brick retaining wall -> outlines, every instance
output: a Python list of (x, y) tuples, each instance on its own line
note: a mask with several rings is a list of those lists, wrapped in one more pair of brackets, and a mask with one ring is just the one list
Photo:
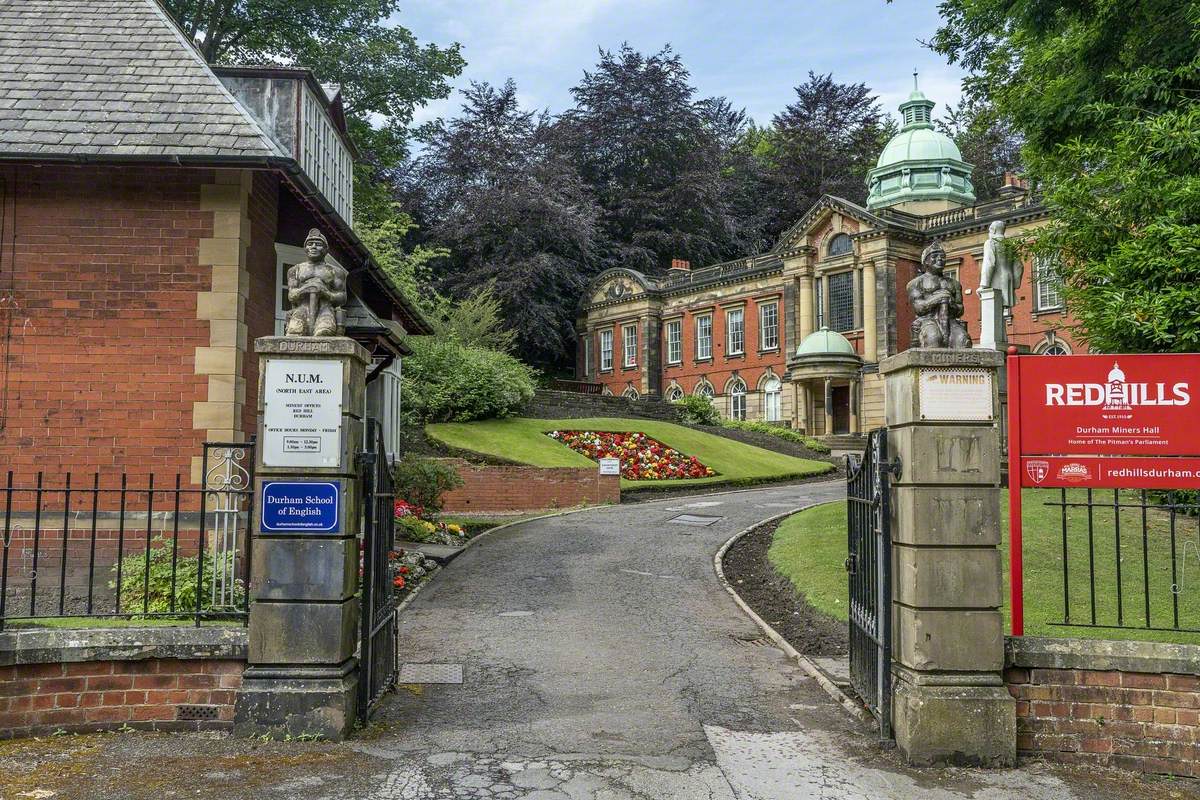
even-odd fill
[(1018, 753), (1061, 762), (1114, 767), (1141, 772), (1200, 777), (1200, 674), (1200, 647), (1138, 642), (1114, 642), (1023, 637), (1009, 640), (1005, 681), (1016, 700)]
[(671, 403), (652, 398), (635, 400), (618, 396), (592, 395), (573, 392), (538, 389), (532, 401), (517, 415), (524, 418), (547, 419), (571, 419), (593, 417), (637, 418), (674, 422), (678, 421), (679, 409)]
[(57, 731), (88, 732), (128, 727), (157, 730), (231, 730), (234, 708), (245, 666), (246, 632), (242, 628), (183, 628), (71, 630), (35, 629), (0, 633), (0, 739), (51, 734)]
[(619, 476), (598, 476), (598, 467), (565, 468), (543, 468), (528, 466), (501, 466), (477, 465), (453, 458), (452, 462), (464, 482), (463, 486), (443, 495), (443, 510), (447, 513), (497, 513), (567, 508), (588, 505), (613, 504), (621, 502)]

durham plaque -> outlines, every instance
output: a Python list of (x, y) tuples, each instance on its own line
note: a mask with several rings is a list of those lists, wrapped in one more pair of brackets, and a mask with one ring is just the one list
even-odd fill
[(263, 448), (263, 464), (267, 466), (294, 467), (340, 467), (342, 410), (343, 364), (338, 360), (273, 359), (267, 362), (264, 385)]

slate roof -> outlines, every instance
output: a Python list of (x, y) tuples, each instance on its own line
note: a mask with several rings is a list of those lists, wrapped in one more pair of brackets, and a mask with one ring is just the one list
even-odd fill
[(285, 156), (225, 88), (155, 0), (0, 0), (0, 155), (8, 157), (178, 157), (206, 159)]

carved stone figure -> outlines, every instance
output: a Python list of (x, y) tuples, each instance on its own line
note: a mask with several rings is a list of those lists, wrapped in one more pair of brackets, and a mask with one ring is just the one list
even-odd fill
[(935, 241), (922, 252), (922, 273), (907, 284), (907, 296), (916, 316), (912, 326), (914, 347), (968, 349), (972, 346), (965, 324), (960, 319), (963, 312), (963, 298), (961, 286), (957, 280), (944, 274), (945, 252), (940, 242)]
[(1016, 291), (1020, 286), (1023, 275), (1023, 265), (1020, 259), (1014, 259), (1005, 242), (1005, 223), (1001, 219), (991, 223), (988, 238), (985, 242), (983, 250), (983, 261), (979, 289), (989, 288), (998, 289), (1002, 294), (1005, 309), (1011, 309), (1015, 303)]
[(307, 260), (290, 267), (287, 274), (288, 300), (290, 304), (285, 332), (289, 336), (338, 336), (344, 334), (344, 306), (347, 300), (346, 280), (347, 274), (344, 269), (325, 260), (329, 248), (327, 240), (319, 230), (314, 228), (307, 235), (304, 245)]

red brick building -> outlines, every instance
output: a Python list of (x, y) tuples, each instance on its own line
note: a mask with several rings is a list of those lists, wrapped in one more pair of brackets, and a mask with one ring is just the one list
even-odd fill
[(154, 0), (29, 0), (0, 10), (0, 190), (0, 461), (18, 472), (115, 471), (197, 474), (195, 462), (204, 441), (243, 441), (255, 431), (258, 378), (253, 339), (282, 332), (284, 274), (298, 258), (308, 229), (318, 227), (330, 241), (330, 257), (349, 271), (348, 332), (374, 352), (380, 369), (370, 389), (370, 412), (390, 423), (398, 412), (399, 364), (404, 333), (428, 333), (426, 324), (384, 276), (352, 229), (352, 143), (348, 138), (338, 88), (321, 86), (306, 70), (210, 68)]
[[(913, 316), (904, 290), (918, 273), (922, 249), (937, 239), (947, 251), (947, 272), (956, 274), (964, 289), (964, 315), (972, 340), (979, 342), (979, 282), (983, 248), (991, 222), (1002, 219), (1012, 240), (1045, 223), (1048, 212), (1036, 197), (1012, 177), (994, 201), (976, 203), (969, 164), (964, 163), (954, 142), (932, 128), (932, 103), (916, 90), (900, 108), (905, 122), (867, 178), (870, 192), (866, 207), (834, 196), (823, 196), (768, 252), (698, 269), (678, 260), (663, 276), (650, 276), (628, 269), (610, 269), (596, 278), (587, 294), (578, 325), (577, 377), (602, 386), (605, 394), (662, 397), (672, 401), (687, 395), (710, 397), (724, 417), (779, 422), (818, 436), (858, 435), (883, 423), (883, 387), (878, 375), (878, 360), (909, 348)], [(1009, 342), (1046, 354), (1079, 352), (1051, 264), (1028, 264), (1007, 328)]]

